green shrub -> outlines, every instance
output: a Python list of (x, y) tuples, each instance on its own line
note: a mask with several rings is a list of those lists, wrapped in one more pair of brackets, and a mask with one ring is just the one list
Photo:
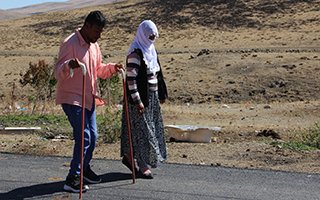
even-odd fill
[(320, 149), (320, 127), (319, 123), (316, 123), (313, 127), (308, 130), (307, 134), (304, 135), (303, 140), (304, 144), (308, 145), (309, 146), (314, 147), (318, 149)]
[(117, 141), (119, 141), (121, 132), (121, 118), (122, 110), (117, 108), (114, 106), (107, 106), (102, 114), (98, 115), (97, 120), (98, 131), (103, 142), (108, 143), (113, 143)]
[(108, 143), (113, 143), (119, 141), (120, 136), (121, 132), (121, 116), (122, 110), (117, 108), (116, 105), (121, 101), (122, 97), (122, 91), (119, 76), (113, 76), (112, 78), (106, 79), (100, 79), (98, 80), (100, 95), (107, 101), (107, 105), (103, 113), (97, 116), (97, 124), (99, 133), (101, 138), (103, 142)]
[(288, 141), (273, 141), (272, 140), (271, 145), (276, 146), (283, 148), (300, 151), (302, 150), (309, 151), (313, 150), (320, 149), (320, 126), (317, 122), (315, 125), (304, 132), (299, 132), (295, 134), (293, 138)]
[(102, 98), (106, 99), (108, 105), (117, 104), (120, 102), (122, 95), (122, 90), (120, 86), (120, 80), (119, 76), (116, 75), (111, 78), (107, 79), (98, 79), (99, 92)]

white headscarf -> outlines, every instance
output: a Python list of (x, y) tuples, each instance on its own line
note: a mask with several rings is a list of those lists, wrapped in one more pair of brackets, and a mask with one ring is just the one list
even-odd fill
[(157, 37), (159, 37), (158, 30), (155, 24), (150, 20), (144, 20), (139, 26), (135, 37), (129, 48), (128, 53), (128, 55), (132, 53), (135, 49), (140, 49), (142, 52), (144, 61), (147, 66), (148, 70), (155, 74), (156, 72), (160, 70), (160, 68), (157, 61), (157, 55), (154, 44), (153, 44), (155, 40), (151, 40), (150, 41), (149, 36), (153, 34)]

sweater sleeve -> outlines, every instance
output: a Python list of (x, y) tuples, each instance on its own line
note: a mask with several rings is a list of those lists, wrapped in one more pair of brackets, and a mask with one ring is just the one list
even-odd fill
[(57, 62), (55, 66), (54, 73), (55, 77), (57, 80), (61, 80), (66, 79), (70, 77), (70, 69), (68, 65), (69, 61), (71, 60), (73, 56), (72, 51), (73, 53), (72, 46), (72, 45), (67, 42), (63, 42), (60, 48), (59, 54)]
[(126, 76), (128, 85), (129, 93), (135, 104), (139, 104), (142, 103), (139, 92), (138, 93), (137, 82), (137, 77), (140, 66), (141, 65), (139, 56), (135, 53), (133, 53), (127, 56), (127, 64), (126, 69), (127, 67), (127, 72)]
[(97, 75), (99, 78), (106, 79), (111, 77), (117, 72), (115, 68), (115, 63), (108, 63), (106, 64), (102, 63), (102, 55), (98, 44), (96, 43), (97, 58), (98, 62), (97, 69)]

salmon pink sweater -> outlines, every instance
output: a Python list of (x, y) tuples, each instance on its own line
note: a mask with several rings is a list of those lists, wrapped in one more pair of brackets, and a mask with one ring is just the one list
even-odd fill
[(70, 60), (76, 58), (82, 63), (86, 66), (86, 79), (85, 88), (86, 86), (85, 95), (85, 108), (91, 111), (93, 104), (94, 99), (97, 105), (103, 104), (100, 97), (98, 97), (97, 84), (97, 77), (104, 79), (109, 78), (116, 73), (115, 63), (111, 63), (105, 64), (102, 63), (102, 57), (98, 42), (87, 44), (77, 29), (75, 32), (65, 39), (62, 43), (60, 48), (59, 55), (55, 68), (54, 73), (57, 80), (56, 99), (56, 104), (69, 104), (73, 105), (82, 106), (82, 86), (83, 76), (82, 69), (78, 68), (74, 69), (74, 75), (71, 77), (69, 65), (68, 64)]

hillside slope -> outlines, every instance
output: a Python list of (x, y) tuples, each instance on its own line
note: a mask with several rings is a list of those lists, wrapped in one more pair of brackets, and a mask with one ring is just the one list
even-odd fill
[(51, 12), (56, 11), (63, 11), (72, 10), (78, 8), (93, 6), (107, 4), (115, 2), (117, 2), (120, 0), (94, 0), (96, 1), (88, 0), (69, 0), (65, 2), (51, 2), (36, 4), (19, 8), (16, 8), (4, 10), (0, 10), (0, 20), (16, 19), (18, 18), (27, 17), (36, 14)]
[[(138, 24), (144, 19), (151, 19), (159, 26), (160, 36), (156, 44), (165, 73), (172, 102), (180, 103), (241, 102), (254, 101), (261, 102), (314, 100), (320, 97), (318, 80), (320, 68), (319, 63), (320, 29), (319, 14), (320, 0), (298, 0), (292, 1), (284, 0), (276, 1), (254, 0), (212, 1), (206, 0), (186, 1), (182, 0), (172, 1), (167, 0), (143, 1), (129, 1), (78, 9), (66, 12), (53, 12), (0, 23), (0, 40), (2, 44), (0, 51), (3, 62), (0, 64), (1, 74), (5, 82), (17, 78), (17, 70), (26, 70), (29, 62), (44, 59), (52, 63), (58, 51), (59, 45), (62, 39), (82, 25), (85, 16), (90, 10), (99, 9), (104, 13), (108, 19), (107, 27), (99, 43), (104, 54), (111, 62), (124, 62), (126, 51), (135, 33)], [(6, 84), (2, 82), (3, 93), (7, 92)], [(14, 76), (3, 76), (10, 73)], [(7, 65), (13, 66), (8, 70)]]

